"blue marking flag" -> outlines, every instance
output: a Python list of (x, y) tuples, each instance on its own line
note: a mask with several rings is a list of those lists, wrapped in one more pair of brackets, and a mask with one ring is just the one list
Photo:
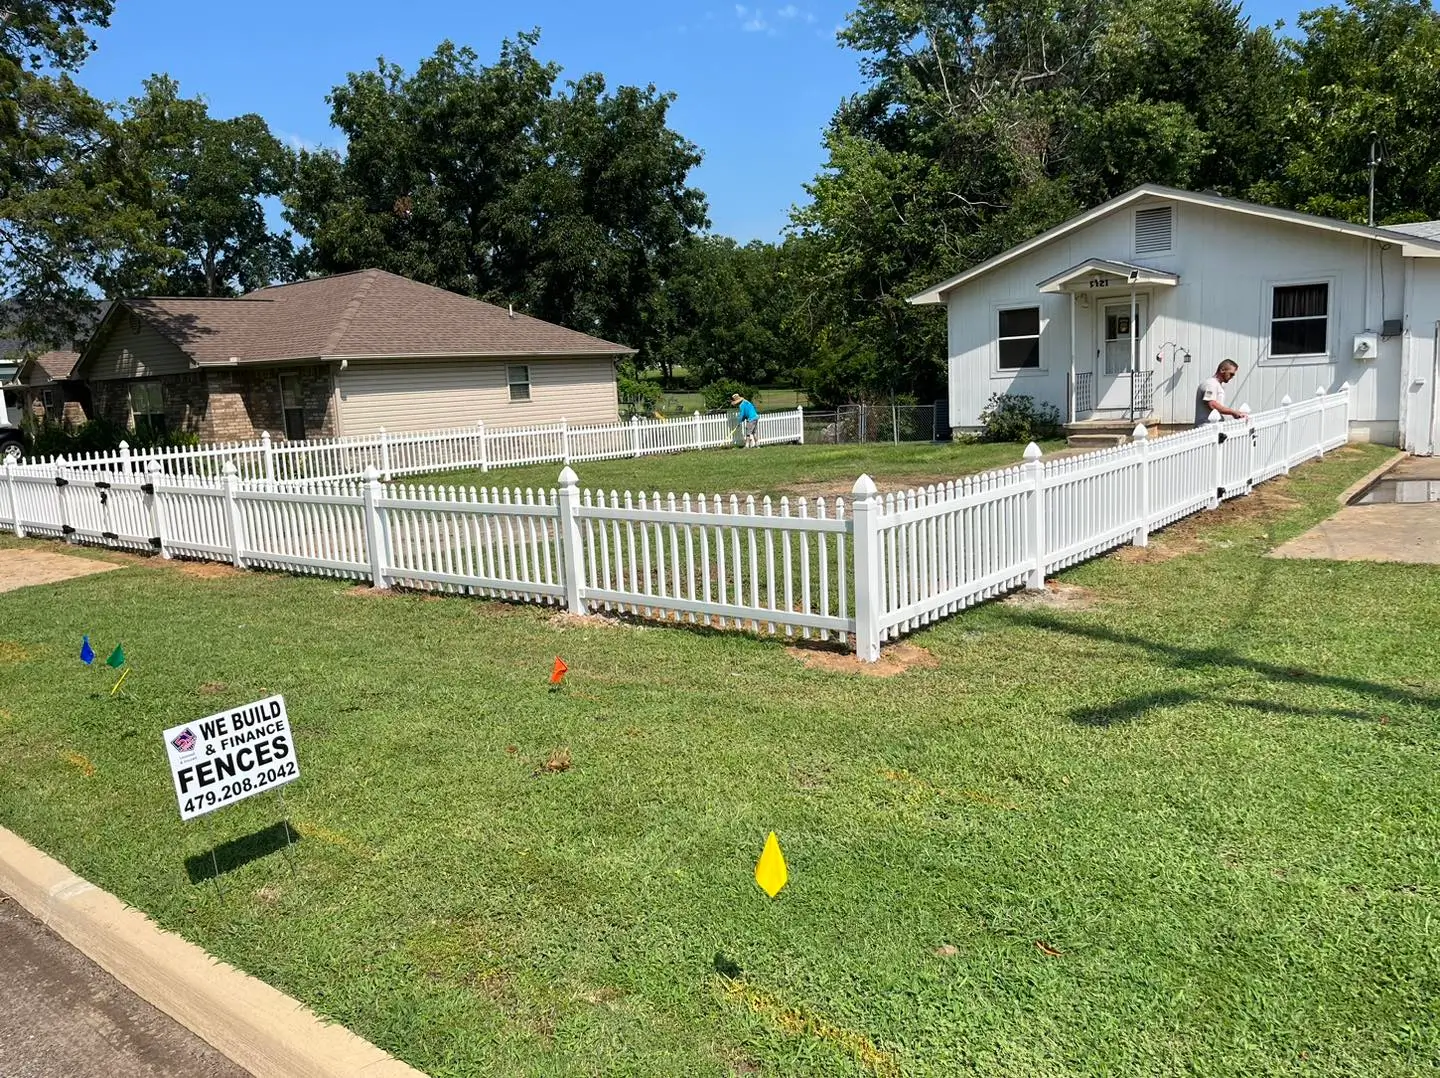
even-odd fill
[(80, 653), (80, 658), (82, 662), (88, 665), (93, 663), (95, 657), (95, 653), (89, 640), (88, 635), (84, 635), (82, 646)]

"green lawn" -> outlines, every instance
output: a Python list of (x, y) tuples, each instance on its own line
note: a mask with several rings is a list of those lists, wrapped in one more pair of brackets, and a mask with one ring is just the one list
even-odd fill
[[(575, 625), (539, 609), (415, 595), (374, 596), (337, 581), (135, 564), (120, 571), (0, 595), (0, 821), (217, 955), (268, 980), (433, 1075), (1423, 1075), (1440, 1059), (1440, 801), (1437, 797), (1440, 571), (1431, 568), (1264, 559), (1265, 549), (1334, 510), (1336, 494), (1382, 459), (1382, 450), (1356, 447), (1157, 538), (1149, 558), (1103, 558), (1066, 573), (1094, 605), (987, 604), (911, 637), (938, 663), (885, 680), (806, 668), (778, 642), (716, 632)], [(187, 826), (178, 822), (158, 730), (274, 691), (286, 693), (304, 775), (287, 794), (300, 840), (293, 873), (273, 843), (277, 804), (259, 798)], [(772, 828), (787, 852), (791, 885), (771, 902), (752, 883), (753, 864)], [(75, 659), (85, 631), (103, 656), (119, 640), (134, 664), (123, 697), (109, 698), (110, 675)], [(223, 897), (205, 877), (211, 843), (222, 847)], [(564, 691), (546, 691), (555, 654), (571, 666)], [(569, 770), (545, 769), (563, 750)]]
[[(849, 496), (857, 476), (868, 472), (883, 489), (899, 489), (1021, 463), (1023, 447), (1015, 444), (941, 444), (918, 443), (897, 445), (772, 445), (749, 450), (739, 449), (708, 450), (575, 464), (583, 488), (689, 493), (817, 494)], [(515, 468), (441, 473), (397, 479), (402, 484), (431, 483), (462, 486), (553, 487), (562, 468), (558, 463)], [(1046, 450), (1062, 448), (1062, 443), (1045, 443)]]

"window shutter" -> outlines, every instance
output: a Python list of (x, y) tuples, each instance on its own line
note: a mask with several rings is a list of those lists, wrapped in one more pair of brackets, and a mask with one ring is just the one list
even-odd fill
[(1135, 215), (1135, 251), (1137, 255), (1169, 252), (1172, 247), (1173, 208), (1169, 206), (1138, 210)]

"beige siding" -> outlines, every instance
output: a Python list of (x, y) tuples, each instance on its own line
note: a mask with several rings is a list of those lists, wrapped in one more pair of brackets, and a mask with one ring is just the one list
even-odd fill
[[(572, 423), (605, 423), (618, 421), (618, 396), (613, 360), (607, 357), (575, 359), (485, 360), (405, 360), (350, 363), (347, 369), (337, 374), (343, 435), (371, 434), (382, 428), (396, 432), (467, 426), (483, 420), (487, 425), (510, 426), (557, 422), (563, 418)], [(529, 366), (531, 400), (510, 401), (506, 366), (521, 362)]]
[(145, 323), (137, 326), (122, 314), (98, 354), (86, 363), (79, 376), (92, 380), (141, 378), (186, 373), (192, 369), (189, 359), (182, 351)]

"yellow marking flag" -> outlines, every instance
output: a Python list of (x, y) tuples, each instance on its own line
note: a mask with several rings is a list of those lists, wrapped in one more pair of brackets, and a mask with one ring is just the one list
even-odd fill
[(757, 885), (773, 899), (786, 884), (788, 880), (788, 870), (775, 833), (771, 831), (755, 869), (755, 878)]

